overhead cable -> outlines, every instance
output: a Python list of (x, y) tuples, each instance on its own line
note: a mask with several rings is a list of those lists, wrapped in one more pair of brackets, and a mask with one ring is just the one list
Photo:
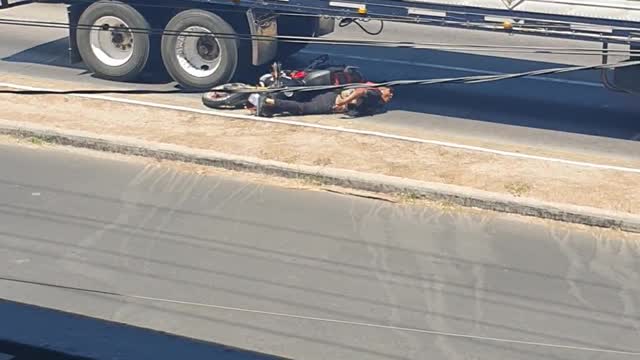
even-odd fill
[[(523, 72), (494, 75), (481, 75), (461, 77), (427, 79), (407, 80), (397, 80), (375, 83), (357, 83), (337, 85), (303, 86), (272, 88), (257, 87), (253, 88), (228, 89), (222, 88), (216, 89), (217, 92), (238, 93), (253, 93), (270, 94), (284, 92), (299, 92), (332, 91), (362, 88), (396, 87), (405, 86), (422, 86), (452, 84), (477, 84), (509, 80), (512, 79), (562, 74), (574, 72), (594, 70), (608, 70), (633, 66), (640, 66), (640, 61), (630, 61), (617, 63), (594, 65), (548, 68)], [(116, 93), (125, 94), (162, 94), (185, 93), (201, 93), (201, 91), (194, 91), (177, 89), (165, 90), (141, 90), (137, 89), (127, 90), (118, 89), (114, 90), (82, 89), (53, 91), (43, 90), (32, 90), (0, 89), (0, 94), (47, 95), (84, 94)]]
[(409, 86), (419, 86), (453, 84), (477, 84), (501, 81), (520, 78), (545, 76), (592, 70), (608, 70), (633, 66), (640, 66), (640, 61), (617, 62), (616, 63), (582, 66), (558, 67), (523, 72), (502, 74), (498, 75), (481, 75), (461, 77), (409, 80), (396, 80), (377, 83), (370, 83), (364, 84), (358, 83), (352, 84), (317, 86), (304, 86), (280, 88), (232, 89), (223, 89), (215, 91), (233, 93), (267, 93), (294, 92), (328, 91), (349, 89)]
[[(23, 20), (0, 18), (0, 24), (18, 26), (86, 30), (109, 31), (125, 31), (134, 34), (167, 35), (191, 37), (210, 36), (243, 40), (273, 41), (297, 43), (308, 43), (326, 45), (361, 46), (391, 48), (418, 49), (457, 51), (467, 51), (501, 53), (529, 53), (590, 56), (615, 55), (623, 56), (640, 55), (640, 50), (630, 49), (614, 49), (606, 50), (569, 47), (529, 46), (477, 44), (463, 44), (432, 42), (422, 42), (352, 39), (331, 39), (303, 36), (239, 34), (235, 33), (225, 33), (198, 31), (175, 31), (163, 29), (143, 28), (128, 28), (124, 30), (92, 25), (79, 24), (73, 25), (62, 22)], [(345, 24), (355, 22), (357, 23), (358, 19), (347, 21), (343, 18)]]
[[(447, 11), (447, 19), (427, 18), (412, 15), (390, 15), (386, 13), (379, 13), (368, 11), (364, 14), (357, 13), (352, 9), (339, 9), (296, 4), (278, 1), (276, 5), (278, 12), (273, 15), (335, 18), (340, 19), (350, 18), (361, 20), (370, 19), (412, 24), (448, 25), (461, 27), (494, 30), (501, 29), (499, 24), (492, 25), (487, 22), (479, 22), (469, 21), (468, 15), (481, 19), (485, 14), (475, 11), (467, 10), (463, 11), (457, 10)], [(515, 16), (514, 30), (525, 33), (537, 33), (571, 35), (575, 35), (574, 31), (571, 26), (582, 26), (586, 24), (573, 21), (546, 21), (526, 15), (526, 16)], [(224, 3), (208, 4), (209, 6), (220, 5), (215, 7), (215, 12), (231, 12), (244, 13), (248, 10), (265, 10), (266, 3), (261, 0), (235, 0), (230, 4)], [(133, 6), (143, 7), (164, 8), (174, 10), (194, 9), (192, 6), (177, 6), (173, 4), (140, 2), (133, 1), (127, 3)], [(619, 42), (630, 43), (634, 39), (622, 36), (593, 33), (594, 38)], [(368, 1), (367, 5), (373, 7), (382, 7), (405, 10), (409, 13), (410, 5), (393, 4)], [(640, 27), (618, 26), (613, 26), (610, 31), (640, 31)], [(90, 4), (95, 0), (77, 0), (75, 1)], [(280, 9), (290, 9), (289, 12), (280, 11)]]
[(640, 356), (640, 351), (598, 347), (579, 346), (573, 345), (548, 343), (544, 342), (483, 336), (426, 329), (360, 322), (346, 320), (269, 311), (214, 304), (140, 295), (121, 292), (66, 285), (6, 276), (0, 276), (0, 280), (19, 284), (43, 287), (76, 292), (109, 296), (125, 299), (132, 299), (149, 302), (167, 303), (178, 305), (245, 313), (261, 316), (265, 316), (334, 324), (363, 328), (367, 328), (425, 334), (476, 341), (513, 344), (543, 348), (619, 355)]

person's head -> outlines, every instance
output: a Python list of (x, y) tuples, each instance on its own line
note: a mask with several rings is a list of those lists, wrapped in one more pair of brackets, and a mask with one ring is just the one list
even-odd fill
[(359, 104), (350, 107), (348, 114), (355, 117), (362, 116), (369, 116), (383, 111), (384, 105), (388, 103), (393, 97), (393, 90), (388, 87), (380, 87), (378, 88), (371, 88), (367, 89), (365, 95), (359, 103)]

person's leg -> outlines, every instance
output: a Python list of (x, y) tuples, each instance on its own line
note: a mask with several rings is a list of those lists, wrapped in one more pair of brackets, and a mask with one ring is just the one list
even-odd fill
[(270, 111), (274, 113), (288, 113), (294, 115), (304, 115), (305, 105), (307, 103), (291, 100), (275, 99), (268, 101), (272, 99), (268, 99), (265, 103), (269, 108)]
[[(273, 99), (273, 103), (270, 108), (270, 111), (277, 113), (285, 112), (294, 115), (302, 115), (325, 114), (332, 113), (335, 103), (337, 95), (334, 93), (323, 93), (313, 97), (310, 101), (304, 102), (291, 100)], [(269, 102), (265, 103), (269, 106)]]

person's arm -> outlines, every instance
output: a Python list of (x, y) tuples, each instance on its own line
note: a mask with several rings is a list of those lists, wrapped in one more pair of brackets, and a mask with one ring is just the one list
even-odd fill
[(340, 107), (348, 104), (355, 100), (364, 96), (365, 96), (367, 90), (364, 88), (358, 88), (354, 90), (352, 94), (345, 98), (336, 102), (336, 105)]

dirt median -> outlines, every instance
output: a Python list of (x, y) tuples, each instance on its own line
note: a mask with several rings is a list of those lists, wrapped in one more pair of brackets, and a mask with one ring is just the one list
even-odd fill
[[(70, 129), (108, 135), (133, 137), (143, 140), (173, 144), (296, 164), (332, 167), (463, 186), (520, 197), (527, 197), (546, 201), (594, 207), (640, 215), (640, 174), (610, 170), (596, 169), (539, 160), (517, 158), (434, 145), (287, 125), (232, 119), (216, 116), (59, 95), (5, 95), (0, 96), (0, 118), (62, 129)], [(582, 154), (566, 154), (510, 145), (498, 147), (502, 150), (640, 168), (640, 161), (595, 158)], [(3, 74), (1, 81), (33, 86), (63, 89), (79, 86), (75, 84)], [(177, 96), (138, 95), (127, 98), (198, 107), (197, 99)], [(459, 142), (476, 146), (492, 146), (479, 140), (469, 141), (462, 139), (440, 138), (435, 134), (414, 132), (401, 134), (417, 137), (428, 136), (432, 139)], [(322, 118), (315, 117), (304, 120), (329, 125), (354, 126), (334, 117)], [(391, 127), (358, 123), (359, 127), (367, 130), (390, 131)]]

